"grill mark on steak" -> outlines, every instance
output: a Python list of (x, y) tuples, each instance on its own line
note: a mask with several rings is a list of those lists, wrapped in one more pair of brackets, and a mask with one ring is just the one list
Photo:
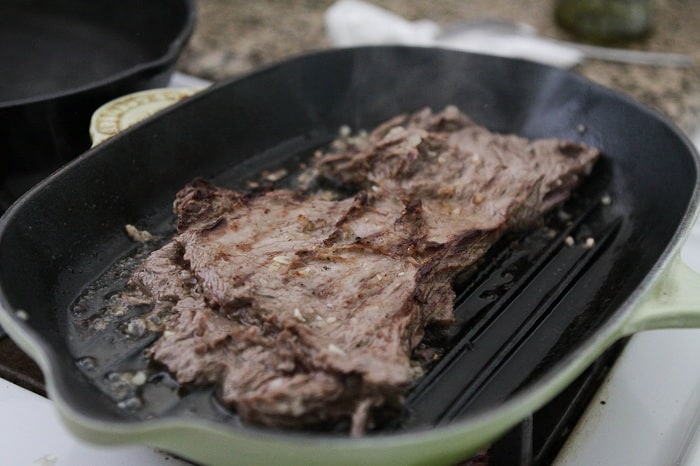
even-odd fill
[(321, 176), (361, 190), (353, 197), (334, 201), (289, 190), (275, 190), (250, 195), (211, 185), (203, 180), (195, 180), (177, 194), (174, 206), (179, 220), (173, 241), (149, 257), (131, 279), (131, 299), (151, 299), (155, 309), (170, 316), (163, 320), (162, 335), (147, 352), (150, 357), (168, 367), (180, 383), (218, 384), (220, 398), (248, 422), (294, 428), (352, 418), (352, 433), (359, 436), (371, 422), (374, 409), (399, 409), (406, 391), (421, 372), (409, 357), (430, 324), (447, 325), (453, 320), (453, 279), (480, 258), (508, 229), (529, 227), (566, 196), (590, 170), (599, 153), (592, 148), (552, 139), (531, 141), (519, 137), (494, 134), (477, 125), (451, 106), (436, 115), (427, 110), (394, 118), (375, 129), (363, 144), (349, 145), (339, 141), (335, 150), (316, 161)]

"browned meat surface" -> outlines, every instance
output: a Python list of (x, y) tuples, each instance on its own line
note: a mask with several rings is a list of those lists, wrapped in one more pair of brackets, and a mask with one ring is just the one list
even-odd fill
[(132, 299), (150, 300), (161, 315), (165, 310), (161, 336), (149, 350), (150, 357), (168, 367), (180, 383), (218, 384), (221, 399), (248, 422), (294, 428), (351, 418), (353, 434), (360, 434), (371, 421), (374, 410), (401, 406), (402, 396), (421, 371), (409, 358), (428, 324), (448, 324), (452, 321), (453, 278), (472, 264), (509, 228), (529, 226), (568, 194), (589, 171), (598, 154), (594, 149), (558, 140), (529, 141), (518, 137), (491, 134), (451, 107), (436, 115), (427, 110), (389, 121), (360, 142), (337, 141), (334, 150), (316, 161), (320, 175), (359, 189), (355, 197), (328, 201), (318, 195), (279, 190), (251, 195), (214, 186), (198, 179), (177, 194), (178, 231), (172, 242), (150, 256), (132, 278)]

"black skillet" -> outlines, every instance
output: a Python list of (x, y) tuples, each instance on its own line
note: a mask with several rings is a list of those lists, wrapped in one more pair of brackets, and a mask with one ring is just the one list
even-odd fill
[(6, 192), (19, 195), (29, 186), (90, 147), (89, 135), (85, 129), (89, 124), (91, 113), (104, 102), (133, 91), (166, 85), (176, 62), (195, 25), (195, 0), (124, 0), (116, 1), (94, 0), (3, 0), (0, 4), (0, 155), (0, 179)]
[[(694, 219), (697, 202), (698, 158), (688, 140), (668, 121), (630, 99), (596, 85), (575, 74), (528, 62), (427, 48), (374, 47), (328, 51), (297, 58), (208, 89), (101, 144), (39, 184), (15, 204), (0, 221), (0, 321), (17, 343), (37, 360), (46, 377), (48, 392), (68, 426), (80, 437), (103, 443), (144, 442), (205, 464), (450, 464), (470, 455), (556, 395), (614, 341), (648, 327), (700, 325), (696, 278), (677, 258), (677, 252)], [(534, 137), (553, 136), (583, 141), (602, 149), (603, 159), (561, 213), (549, 217), (546, 228), (498, 244), (474, 277), (461, 290), (455, 309), (458, 323), (438, 339), (446, 353), (408, 395), (404, 416), (361, 439), (326, 433), (289, 433), (241, 425), (235, 414), (220, 408), (210, 390), (178, 390), (164, 374), (144, 364), (141, 352), (150, 340), (129, 341), (115, 324), (98, 338), (83, 335), (70, 308), (87, 284), (136, 248), (123, 232), (127, 222), (166, 236), (172, 229), (171, 203), (176, 190), (197, 175), (238, 188), (262, 170), (293, 165), (332, 138), (341, 125), (367, 129), (394, 115), (428, 106), (438, 109), (452, 103), (492, 130)], [(115, 371), (145, 370), (150, 379), (134, 393), (143, 405), (120, 404), (108, 383)], [(124, 279), (110, 274), (106, 282)]]

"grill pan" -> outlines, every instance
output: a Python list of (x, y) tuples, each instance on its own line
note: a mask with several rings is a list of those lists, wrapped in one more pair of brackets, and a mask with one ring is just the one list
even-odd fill
[[(292, 59), (226, 83), (217, 84), (104, 142), (41, 182), (12, 206), (0, 221), (0, 322), (15, 341), (37, 361), (45, 375), (48, 393), (68, 427), (80, 437), (99, 443), (146, 443), (205, 464), (450, 464), (466, 458), (551, 399), (615, 341), (646, 328), (699, 326), (697, 276), (680, 261), (677, 253), (697, 213), (698, 157), (692, 145), (671, 123), (639, 103), (567, 71), (518, 60), (428, 48), (364, 47), (321, 52)], [(561, 212), (549, 215), (545, 227), (499, 242), (472, 278), (460, 287), (455, 309), (457, 322), (448, 332), (433, 337), (445, 353), (408, 395), (405, 416), (360, 439), (329, 433), (292, 433), (242, 425), (234, 414), (218, 406), (211, 390), (166, 390), (167, 375), (153, 372), (139, 395), (158, 405), (147, 413), (120, 408), (104, 385), (115, 366), (139, 369), (146, 340), (126, 343), (115, 329), (99, 343), (76, 332), (71, 317), (71, 306), (89, 283), (136, 248), (122, 233), (127, 223), (167, 236), (172, 228), (171, 202), (176, 191), (196, 175), (237, 188), (263, 170), (294, 165), (331, 140), (341, 125), (368, 129), (396, 114), (429, 106), (435, 109), (454, 104), (488, 129), (531, 137), (558, 137), (581, 141), (600, 148), (603, 159)], [(97, 370), (84, 364), (86, 356), (101, 361)]]
[(90, 147), (90, 140), (85, 128), (89, 125), (91, 113), (104, 102), (129, 92), (166, 85), (175, 63), (193, 30), (195, 22), (195, 0), (126, 0), (117, 2), (69, 0), (3, 0), (0, 4), (0, 119), (0, 151), (3, 155), (0, 164), (0, 178), (6, 190), (17, 195), (37, 181)]

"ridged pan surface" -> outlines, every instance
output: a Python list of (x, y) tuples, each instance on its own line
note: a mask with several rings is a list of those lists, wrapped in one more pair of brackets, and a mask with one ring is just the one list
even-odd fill
[[(409, 392), (404, 414), (368, 434), (377, 437), (422, 431), (479, 417), (534, 385), (545, 384), (597, 335), (619, 324), (630, 310), (625, 303), (669, 250), (675, 247), (693, 206), (697, 179), (696, 156), (678, 131), (656, 114), (633, 101), (568, 72), (526, 62), (442, 50), (398, 47), (372, 47), (324, 52), (301, 57), (213, 87), (99, 146), (35, 188), (4, 217), (0, 231), (0, 279), (3, 307), (26, 311), (29, 337), (46, 357), (57, 396), (78, 414), (100, 422), (132, 423), (167, 418), (215, 420), (223, 429), (248, 430), (235, 415), (218, 404), (213, 389), (182, 389), (164, 372), (148, 366), (141, 353), (154, 337), (128, 338), (119, 322), (106, 322), (106, 332), (98, 337), (77, 327), (76, 320), (99, 317), (100, 302), (124, 283), (126, 275), (113, 266), (121, 261), (126, 269), (144, 253), (122, 233), (127, 222), (167, 238), (173, 231), (172, 200), (176, 191), (196, 175), (239, 189), (265, 169), (292, 168), (333, 139), (341, 125), (366, 130), (395, 115), (429, 106), (436, 110), (452, 104), (492, 131), (539, 137), (557, 137), (585, 142), (600, 149), (603, 154), (593, 173), (563, 208), (549, 215), (542, 226), (522, 235), (508, 235), (489, 252), (474, 276), (459, 287), (455, 311), (457, 323), (445, 333), (429, 332), (426, 343), (439, 348), (442, 356)], [(74, 303), (99, 276), (103, 286), (93, 309), (75, 308)], [(147, 371), (149, 382), (138, 388), (123, 387), (115, 373)]]

